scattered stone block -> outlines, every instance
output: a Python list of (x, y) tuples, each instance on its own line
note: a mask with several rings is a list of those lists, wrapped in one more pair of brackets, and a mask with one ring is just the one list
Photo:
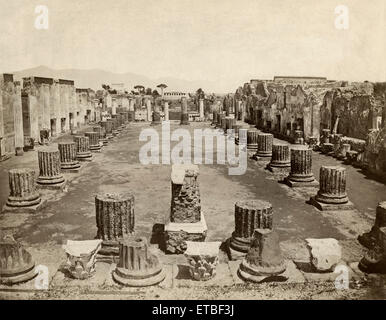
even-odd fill
[(306, 240), (311, 252), (311, 262), (313, 266), (317, 271), (322, 272), (330, 271), (341, 261), (342, 255), (342, 251), (338, 241), (332, 238), (316, 239), (308, 238)]

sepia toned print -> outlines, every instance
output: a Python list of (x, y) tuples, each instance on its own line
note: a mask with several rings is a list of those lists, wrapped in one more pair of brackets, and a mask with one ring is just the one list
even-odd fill
[[(0, 1), (0, 299), (36, 300), (47, 299), (183, 300), (188, 299), (235, 300), (386, 299), (386, 239), (386, 4), (384, 0), (364, 1), (256, 0), (169, 0), (147, 1), (117, 0), (20, 0)], [(231, 303), (215, 307), (197, 306), (196, 315), (211, 314), (232, 316), (238, 312)], [(192, 310), (159, 304), (150, 311), (154, 315), (188, 315)]]

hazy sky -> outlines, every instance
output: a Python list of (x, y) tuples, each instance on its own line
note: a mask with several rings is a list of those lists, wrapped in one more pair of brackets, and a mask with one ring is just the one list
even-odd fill
[[(386, 26), (385, 22), (386, 0), (355, 0), (345, 1), (323, 0), (165, 0), (103, 0), (1, 0), (0, 21), (0, 72), (8, 72), (43, 65), (55, 68), (101, 69), (116, 72), (132, 72), (155, 78), (166, 76), (195, 80), (206, 80), (217, 81), (220, 87), (234, 91), (235, 87), (252, 78), (266, 79), (278, 75), (326, 76), (330, 79), (386, 81)], [(49, 10), (49, 30), (38, 30), (34, 28), (35, 8), (38, 4), (47, 6)], [(339, 30), (335, 28), (335, 6), (345, 4), (349, 9), (349, 30)]]

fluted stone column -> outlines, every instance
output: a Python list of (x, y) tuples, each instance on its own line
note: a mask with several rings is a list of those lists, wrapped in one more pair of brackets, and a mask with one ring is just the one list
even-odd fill
[(92, 156), (91, 152), (89, 148), (89, 138), (84, 136), (74, 136), (74, 140), (76, 147), (77, 159), (80, 161), (90, 161), (92, 160)]
[(254, 230), (258, 228), (266, 228), (271, 229), (273, 224), (273, 211), (272, 206), (269, 202), (261, 200), (247, 200), (245, 201), (238, 201), (235, 205), (235, 229), (229, 242), (229, 252), (232, 260), (238, 259), (244, 256), (249, 250)]
[(108, 139), (112, 139), (113, 137), (112, 130), (113, 132), (113, 122), (109, 119), (110, 120), (102, 121), (101, 121), (100, 125), (104, 128), (106, 137)]
[(148, 99), (146, 103), (147, 115), (147, 121), (150, 122), (152, 121), (152, 114), (151, 101)]
[(272, 155), (271, 160), (268, 166), (269, 170), (275, 173), (284, 173), (289, 171), (291, 167), (290, 154), (290, 149), (289, 145), (283, 144), (273, 144), (272, 147)]
[(58, 189), (62, 189), (65, 185), (65, 179), (61, 171), (60, 158), (59, 150), (52, 147), (46, 147), (39, 150), (38, 151), (39, 175), (36, 181), (40, 187)]
[(223, 113), (219, 113), (217, 117), (217, 118), (216, 128), (222, 128), (222, 122), (225, 117), (225, 114)]
[(265, 159), (268, 160), (272, 155), (273, 135), (269, 133), (259, 133), (257, 137), (258, 144), (258, 148), (256, 154), (255, 152), (255, 156), (258, 160), (259, 158), (263, 160)]
[(41, 198), (36, 188), (35, 175), (35, 170), (27, 168), (23, 168), (21, 169), (13, 169), (9, 170), (9, 185), (10, 193), (6, 203), (3, 208), (3, 212), (34, 212), (40, 208), (41, 208), (44, 203)]
[(346, 189), (346, 169), (342, 167), (336, 166), (322, 166), (320, 169), (320, 175), (319, 179), (320, 183), (320, 188), (316, 196), (311, 198), (311, 203), (319, 209), (322, 210), (349, 210), (354, 209), (353, 204), (349, 200), (347, 196)]
[(101, 126), (94, 126), (93, 129), (93, 131), (98, 133), (99, 139), (99, 143), (104, 144), (102, 145), (107, 145), (108, 143), (108, 139), (107, 141), (106, 135), (105, 128)]
[(38, 273), (35, 272), (35, 264), (30, 253), (24, 249), (22, 245), (18, 242), (14, 240), (12, 236), (6, 236), (0, 239), (0, 284), (11, 285), (18, 283), (25, 282), (30, 280), (37, 276)]
[(78, 160), (77, 161), (76, 143), (72, 141), (67, 141), (69, 142), (59, 142), (58, 144), (58, 148), (60, 156), (60, 159), (61, 169), (70, 171), (71, 170), (79, 170), (80, 168), (80, 164)]
[(171, 178), (172, 182), (172, 189), (171, 210), (169, 219), (165, 226), (165, 235), (166, 251), (170, 253), (183, 253), (186, 249), (186, 241), (204, 241), (206, 237), (207, 228), (204, 216), (201, 210), (200, 194), (198, 180), (199, 171), (197, 165), (174, 164), (172, 168)]
[(154, 285), (164, 280), (165, 274), (163, 267), (157, 256), (149, 252), (146, 238), (142, 237), (133, 237), (119, 241), (119, 261), (116, 268), (112, 274), (114, 280), (120, 284), (133, 287), (141, 287)]
[(265, 229), (259, 228), (254, 230), (254, 235), (250, 250), (240, 265), (238, 272), (239, 276), (246, 281), (257, 282), (261, 282), (269, 280), (283, 281), (287, 280), (288, 276), (281, 275), (286, 269), (286, 265), (281, 252), (278, 233), (270, 229)]
[(302, 145), (293, 145), (291, 148), (291, 168), (289, 176), (285, 178), (285, 182), (291, 187), (314, 187), (318, 186), (318, 182), (315, 179), (312, 170), (312, 149), (308, 148), (308, 146)]
[(164, 104), (164, 119), (165, 121), (169, 121), (169, 105), (167, 101), (165, 101)]
[(226, 128), (225, 133), (227, 133), (228, 129), (233, 129), (234, 124), (235, 126), (236, 120), (234, 118), (230, 117), (226, 117), (225, 120), (225, 124)]
[(187, 125), (189, 124), (189, 120), (188, 107), (187, 100), (184, 96), (182, 99), (181, 97), (181, 118), (180, 125)]
[(258, 135), (261, 132), (254, 128), (247, 130), (247, 148), (250, 149), (258, 149)]
[(135, 219), (134, 210), (134, 196), (129, 193), (99, 193), (95, 198), (96, 219), (97, 231), (97, 238), (103, 240), (101, 250), (98, 252), (103, 255), (118, 255), (118, 241), (124, 237), (130, 235), (134, 232)]
[(112, 118), (107, 120), (109, 122), (111, 122), (112, 130), (112, 136), (117, 136), (119, 132), (118, 127), (117, 119), (116, 118)]
[(101, 148), (101, 146), (99, 140), (99, 133), (95, 132), (85, 132), (85, 136), (89, 138), (89, 148), (91, 152), (100, 152)]
[(204, 120), (204, 101), (203, 99), (199, 99), (199, 112), (201, 120)]
[(381, 245), (380, 240), (380, 229), (386, 227), (386, 201), (383, 201), (378, 203), (376, 210), (376, 215), (374, 224), (370, 231), (359, 236), (358, 239), (361, 244), (366, 247), (370, 249), (372, 249), (377, 246), (379, 247)]

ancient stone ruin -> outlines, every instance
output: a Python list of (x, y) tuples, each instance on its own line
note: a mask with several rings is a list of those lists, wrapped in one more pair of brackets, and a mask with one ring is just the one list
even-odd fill
[(249, 250), (253, 235), (255, 229), (262, 229), (260, 228), (272, 229), (273, 225), (273, 210), (272, 206), (269, 202), (262, 200), (248, 200), (244, 201), (238, 201), (235, 205), (235, 230), (232, 234), (232, 236), (229, 241), (229, 255), (232, 260), (241, 258), (245, 256)]
[(96, 216), (97, 234), (96, 238), (103, 240), (101, 249), (99, 253), (106, 256), (117, 255), (119, 251), (118, 244), (119, 240), (134, 233), (135, 220), (134, 209), (134, 196), (130, 193), (101, 193), (95, 196), (95, 206)]
[(312, 150), (307, 146), (299, 145), (295, 145), (291, 147), (291, 167), (290, 174), (285, 179), (286, 184), (292, 187), (314, 187), (318, 186), (318, 182), (315, 179), (312, 170)]
[(161, 282), (165, 278), (165, 274), (163, 267), (158, 258), (155, 254), (151, 253), (148, 247), (146, 238), (142, 237), (133, 237), (135, 236), (120, 240), (119, 245), (119, 261), (115, 270), (114, 270), (112, 275), (114, 280), (121, 285), (135, 287), (141, 287), (154, 285)]
[(176, 164), (172, 166), (171, 178), (172, 192), (171, 208), (169, 220), (165, 226), (165, 233), (166, 251), (172, 253), (182, 253), (186, 250), (186, 245), (185, 241), (204, 241), (206, 237), (207, 228), (204, 216), (201, 210), (200, 194), (198, 180), (199, 171), (198, 166), (193, 165)]
[(3, 208), (3, 212), (34, 212), (42, 207), (46, 203), (42, 199), (36, 187), (36, 177), (34, 169), (24, 168), (21, 169), (13, 169), (9, 170), (9, 183), (10, 193), (6, 203)]
[(69, 141), (67, 142), (59, 142), (58, 144), (58, 148), (60, 156), (60, 161), (61, 169), (65, 172), (79, 172), (80, 167), (81, 167), (79, 162), (77, 159), (76, 143), (74, 142)]
[(8, 236), (3, 236), (0, 240), (0, 284), (13, 285), (22, 282), (28, 281), (34, 278), (37, 274), (34, 269), (35, 265), (30, 253), (24, 249), (24, 247), (11, 236), (7, 235)]
[(342, 167), (336, 166), (322, 166), (320, 169), (320, 188), (316, 196), (311, 198), (310, 202), (320, 210), (350, 210), (355, 209), (353, 205), (349, 200), (346, 191), (346, 169)]
[(66, 186), (66, 181), (61, 171), (60, 157), (59, 150), (52, 147), (46, 147), (39, 150), (38, 151), (39, 175), (36, 181), (41, 188), (58, 189), (62, 189)]
[(269, 279), (273, 279), (279, 281), (285, 281), (287, 278), (279, 276), (286, 270), (286, 265), (281, 253), (278, 234), (271, 229), (261, 229), (259, 228), (254, 230), (251, 246), (246, 256), (241, 263), (238, 271), (241, 278), (247, 281), (258, 282), (266, 281)]

